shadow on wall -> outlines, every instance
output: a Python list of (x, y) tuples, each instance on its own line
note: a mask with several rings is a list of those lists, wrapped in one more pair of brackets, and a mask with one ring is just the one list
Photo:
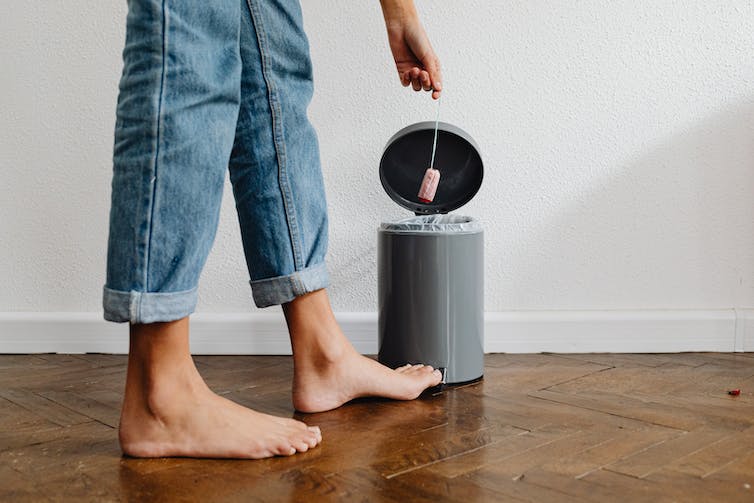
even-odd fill
[[(555, 209), (557, 217), (536, 228), (529, 228), (527, 243), (516, 246), (518, 253), (503, 258), (503, 250), (487, 246), (488, 271), (492, 261), (507, 260), (513, 263), (499, 265), (511, 283), (505, 308), (532, 309), (545, 305), (552, 309), (718, 308), (754, 307), (754, 100), (736, 104), (647, 149), (646, 153), (613, 174), (610, 178), (575, 195), (570, 203)], [(573, 173), (593, 180), (603, 174)]]

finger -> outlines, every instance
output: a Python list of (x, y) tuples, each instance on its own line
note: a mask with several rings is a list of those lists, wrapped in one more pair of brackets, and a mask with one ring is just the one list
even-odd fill
[(399, 75), (401, 82), (401, 84), (405, 87), (409, 86), (411, 82), (410, 75), (410, 71), (405, 71), (407, 72), (404, 72)]
[(410, 70), (410, 75), (412, 86), (415, 91), (421, 90), (421, 83), (420, 79), (421, 69), (415, 67)]
[(429, 74), (431, 85), (433, 91), (432, 95), (433, 99), (438, 99), (442, 91), (442, 81), (443, 77), (439, 60), (434, 54), (428, 58), (425, 66)]
[(433, 90), (432, 94), (432, 98), (436, 100), (440, 98), (442, 91), (443, 88), (441, 80), (432, 80), (432, 82), (431, 86)]
[(432, 89), (431, 84), (431, 82), (428, 71), (422, 71), (420, 74), (420, 80), (424, 91), (428, 91)]

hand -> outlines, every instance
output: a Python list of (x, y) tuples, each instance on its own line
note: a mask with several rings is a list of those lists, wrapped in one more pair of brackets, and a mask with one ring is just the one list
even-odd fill
[(393, 16), (392, 11), (384, 6), (389, 2), (383, 2), (383, 7), (390, 46), (401, 82), (404, 87), (411, 85), (415, 91), (432, 91), (432, 99), (439, 99), (442, 89), (442, 76), (439, 60), (434, 51), (423, 27), (414, 10), (404, 11), (399, 15)]

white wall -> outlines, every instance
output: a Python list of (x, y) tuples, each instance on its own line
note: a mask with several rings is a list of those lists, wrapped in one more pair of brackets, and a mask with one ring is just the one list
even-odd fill
[[(442, 119), (466, 129), (480, 144), (487, 172), (483, 188), (463, 212), (481, 217), (486, 223), (486, 310), (493, 313), (517, 310), (724, 309), (754, 308), (754, 3), (747, 1), (486, 1), (442, 2), (416, 1), (445, 70)], [(0, 3), (0, 243), (0, 312), (98, 312), (104, 276), (114, 111), (124, 35), (125, 1), (34, 0)], [(332, 296), (337, 312), (376, 311), (375, 230), (380, 220), (405, 216), (380, 189), (377, 167), (382, 146), (393, 133), (409, 123), (433, 118), (435, 110), (427, 95), (417, 95), (401, 87), (393, 70), (377, 1), (302, 0), (315, 66), (316, 92), (310, 115), (319, 132), (330, 209)], [(201, 283), (199, 313), (252, 311), (230, 190), (226, 191), (220, 230)]]

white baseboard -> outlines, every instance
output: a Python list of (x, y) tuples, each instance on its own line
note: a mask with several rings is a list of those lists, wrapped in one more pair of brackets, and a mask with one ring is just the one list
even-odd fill
[(754, 309), (748, 309), (746, 310), (736, 310), (737, 318), (737, 332), (736, 343), (737, 341), (736, 351), (754, 352)]
[[(651, 310), (629, 311), (570, 311), (487, 313), (485, 318), (486, 342), (485, 349), (491, 352), (500, 351), (515, 353), (542, 352), (570, 353), (585, 352), (637, 353), (657, 353), (703, 351), (725, 352), (754, 350), (754, 333), (750, 333), (748, 345), (744, 343), (736, 347), (737, 316), (749, 315), (750, 319), (754, 319), (754, 310)], [(738, 335), (745, 341), (745, 335)], [(752, 325), (747, 331), (754, 330)]]
[[(561, 311), (489, 312), (485, 314), (485, 352), (523, 353), (556, 352), (560, 353), (621, 352), (659, 353), (666, 352), (709, 351), (721, 352), (754, 351), (754, 309), (731, 309), (723, 310)], [(128, 348), (128, 325), (103, 322), (100, 313), (44, 313), (0, 313), (0, 353), (84, 353), (89, 352), (126, 353)], [(191, 349), (194, 354), (290, 354), (291, 350), (283, 317), (279, 312), (246, 314), (226, 313), (192, 315), (191, 330)], [(360, 352), (370, 354), (377, 353), (377, 313), (340, 313), (338, 318), (345, 332)]]

